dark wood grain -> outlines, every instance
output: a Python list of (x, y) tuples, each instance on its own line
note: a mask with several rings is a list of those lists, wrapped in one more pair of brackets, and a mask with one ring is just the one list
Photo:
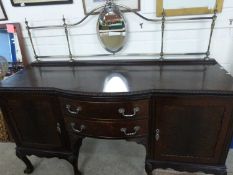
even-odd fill
[[(201, 64), (189, 65), (170, 65), (172, 64), (164, 65), (145, 65), (117, 66), (112, 65), (104, 66), (51, 66), (40, 66), (42, 67), (35, 66), (29, 67), (4, 81), (0, 82), (0, 91), (4, 90), (19, 89), (33, 90), (38, 89), (49, 89), (54, 91), (71, 92), (69, 93), (88, 95), (106, 95), (104, 96), (124, 94), (122, 95), (149, 93), (155, 92), (168, 93), (182, 93), (186, 92), (189, 93), (229, 94), (233, 95), (233, 78), (218, 64), (210, 64), (205, 65)], [(123, 77), (129, 89), (125, 92), (120, 89), (115, 89), (119, 93), (109, 92), (104, 92), (104, 88), (107, 84), (106, 80), (112, 76), (119, 76)]]
[[(108, 61), (103, 65), (97, 62), (47, 63), (35, 63), (22, 71), (0, 83), (0, 104), (6, 121), (17, 145), (18, 157), (26, 163), (28, 173), (32, 171), (33, 167), (26, 155), (36, 155), (40, 157), (56, 157), (68, 160), (73, 166), (74, 174), (81, 174), (77, 168), (79, 151), (83, 138), (90, 137), (105, 139), (118, 139), (133, 140), (140, 144), (143, 139), (143, 144), (147, 150), (145, 167), (148, 175), (156, 168), (172, 168), (177, 170), (190, 172), (201, 171), (218, 175), (226, 175), (225, 163), (233, 132), (233, 79), (215, 60), (205, 61), (160, 61), (146, 61), (125, 62), (121, 61), (112, 63)], [(124, 107), (126, 114), (132, 114), (134, 106), (141, 108), (135, 117), (126, 119), (119, 114), (118, 109)], [(125, 127), (128, 133), (133, 133), (135, 125), (141, 128), (135, 135), (126, 136), (120, 129)], [(67, 104), (71, 106), (70, 110), (75, 111), (79, 105), (83, 110), (77, 115), (71, 114), (66, 109)], [(70, 124), (75, 123), (74, 129), (80, 129), (80, 125), (85, 125), (85, 130), (79, 133), (74, 132)], [(112, 77), (114, 81), (111, 87), (112, 91), (104, 92), (105, 87), (110, 81)], [(156, 142), (156, 129), (160, 129), (159, 138)]]
[(28, 93), (26, 94), (11, 94), (6, 97), (4, 102), (7, 107), (7, 115), (10, 119), (11, 124), (14, 128), (14, 134), (17, 139), (20, 146), (35, 148), (39, 148), (53, 150), (65, 149), (69, 146), (69, 142), (63, 138), (67, 137), (64, 134), (66, 133), (59, 133), (57, 129), (57, 123), (60, 123), (60, 128), (64, 127), (63, 120), (62, 122), (59, 113), (59, 109), (58, 112), (56, 107), (57, 103), (56, 98), (52, 95), (34, 94)]
[[(90, 119), (102, 119), (100, 120), (107, 119), (135, 119), (148, 118), (149, 114), (149, 101), (147, 100), (122, 101), (109, 102), (105, 101), (106, 102), (100, 101), (83, 101), (64, 98), (60, 98), (61, 106), (64, 115), (66, 116), (70, 116), (75, 118)], [(131, 117), (124, 117), (123, 114), (119, 113), (119, 109), (121, 109), (121, 108), (125, 110), (125, 115), (133, 115), (134, 113), (134, 108), (139, 108), (139, 111), (135, 113), (135, 116)], [(73, 111), (77, 113), (77, 108), (81, 108), (77, 115), (75, 114), (70, 113)], [(67, 106), (68, 105), (70, 105), (70, 108), (71, 112), (68, 111)]]
[[(70, 134), (77, 134), (72, 130), (71, 123), (75, 123), (75, 129), (81, 130), (80, 129), (80, 125), (85, 125), (86, 128), (81, 132), (78, 134), (80, 135), (92, 137), (101, 138), (125, 139), (129, 137), (139, 137), (146, 136), (148, 133), (148, 120), (141, 120), (121, 121), (122, 120), (116, 121), (109, 121), (103, 120), (105, 121), (95, 120), (86, 120), (70, 118), (66, 117), (65, 119), (66, 127)], [(131, 133), (135, 132), (134, 129), (135, 126), (139, 126), (140, 128), (138, 132), (134, 135), (130, 136), (126, 136), (122, 131), (121, 133), (121, 128), (125, 128), (127, 129), (127, 133)]]
[(188, 162), (197, 163), (214, 164), (225, 163), (221, 161), (221, 151), (224, 147), (225, 135), (226, 137), (228, 126), (225, 124), (229, 123), (232, 117), (232, 110), (233, 102), (232, 98), (226, 98), (194, 96), (187, 96), (185, 97), (164, 97), (156, 99), (156, 115), (155, 128), (160, 130), (160, 136), (159, 140), (155, 142), (155, 158), (162, 161), (171, 160), (179, 162)]

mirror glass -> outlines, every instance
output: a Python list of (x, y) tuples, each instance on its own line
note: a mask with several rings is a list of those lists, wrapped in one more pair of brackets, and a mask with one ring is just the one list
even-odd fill
[(104, 48), (108, 51), (112, 53), (116, 53), (122, 49), (126, 41), (127, 29), (125, 20), (120, 10), (115, 4), (110, 1), (105, 6), (98, 19), (97, 26), (97, 32), (100, 40)]

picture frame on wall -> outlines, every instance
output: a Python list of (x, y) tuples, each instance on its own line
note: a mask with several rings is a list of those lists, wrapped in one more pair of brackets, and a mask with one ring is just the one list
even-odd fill
[(39, 5), (49, 5), (64, 4), (72, 4), (73, 2), (73, 0), (11, 0), (12, 5), (16, 7), (32, 6)]
[(174, 1), (166, 0), (156, 0), (156, 13), (158, 17), (160, 17), (164, 14), (163, 13), (164, 10), (165, 16), (174, 16), (193, 15), (212, 14), (213, 14), (216, 8), (218, 14), (222, 12), (224, 0), (188, 0), (190, 1), (184, 0), (172, 0)]
[[(85, 15), (86, 15), (94, 9), (98, 7), (103, 6), (106, 2), (106, 0), (82, 0), (83, 2), (83, 6)], [(117, 4), (125, 6), (130, 8), (136, 11), (140, 11), (141, 6), (140, 4), (140, 0), (114, 0), (113, 2)], [(123, 12), (127, 12), (127, 10), (122, 9)], [(100, 12), (97, 12), (93, 14), (97, 14)]]
[(1, 0), (0, 1), (0, 21), (7, 20), (8, 20), (6, 13)]

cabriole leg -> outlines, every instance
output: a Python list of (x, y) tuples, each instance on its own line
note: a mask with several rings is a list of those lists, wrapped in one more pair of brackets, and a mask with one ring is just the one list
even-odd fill
[(16, 156), (25, 163), (26, 167), (26, 169), (24, 171), (25, 174), (31, 174), (33, 172), (34, 168), (30, 161), (26, 156), (27, 155), (25, 155), (18, 150), (16, 148)]
[(153, 168), (152, 164), (146, 161), (145, 166), (145, 168), (147, 175), (152, 175)]
[(83, 174), (78, 170), (78, 161), (79, 153), (82, 143), (83, 138), (79, 138), (75, 144), (74, 147), (73, 155), (69, 157), (69, 162), (72, 164), (74, 172), (74, 175), (79, 175)]

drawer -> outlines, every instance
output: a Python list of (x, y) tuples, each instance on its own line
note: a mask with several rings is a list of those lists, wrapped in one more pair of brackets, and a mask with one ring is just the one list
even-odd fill
[(137, 119), (148, 118), (149, 112), (149, 100), (142, 100), (118, 102), (92, 102), (84, 101), (72, 100), (63, 98), (61, 99), (60, 99), (62, 107), (63, 114), (66, 116), (72, 116), (70, 117), (89, 119), (87, 118), (98, 119)]
[(67, 131), (68, 129), (69, 134), (74, 135), (74, 134), (92, 137), (101, 138), (122, 138), (135, 137), (139, 137), (144, 136), (148, 134), (148, 120), (130, 120), (126, 122), (124, 121), (118, 120), (110, 121), (102, 120), (104, 121), (98, 120), (82, 120), (78, 119), (66, 118), (65, 120)]

